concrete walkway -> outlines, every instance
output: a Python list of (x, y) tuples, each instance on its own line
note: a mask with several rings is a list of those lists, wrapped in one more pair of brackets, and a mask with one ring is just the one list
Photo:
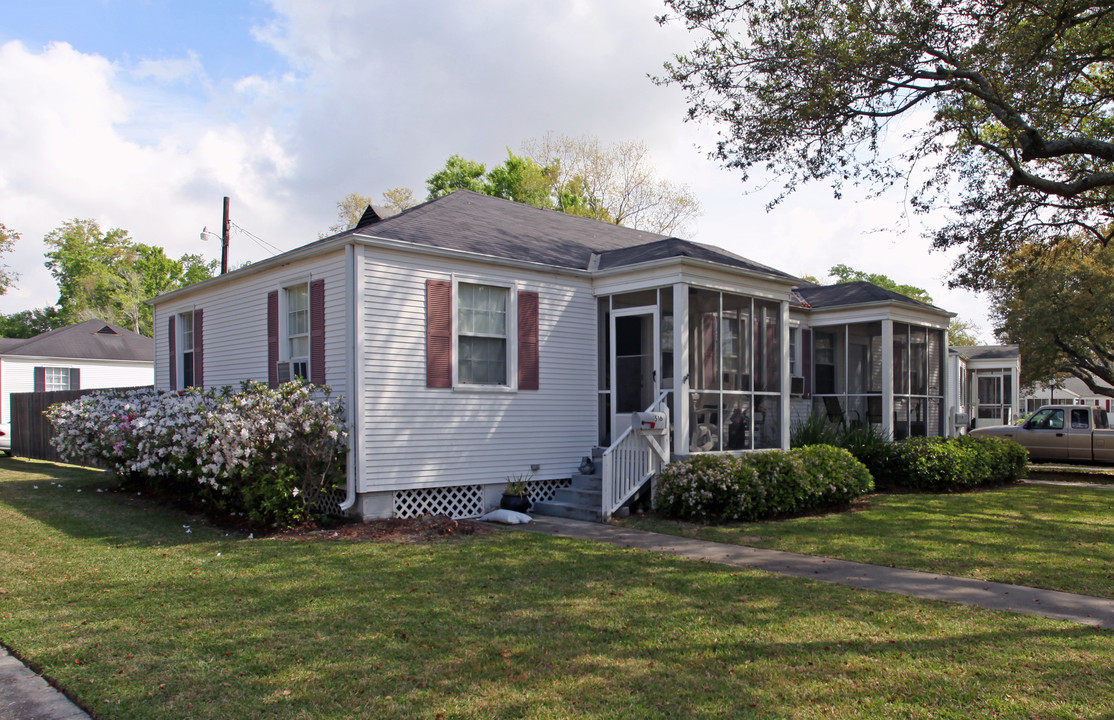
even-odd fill
[(43, 678), (32, 671), (16, 658), (10, 655), (4, 647), (0, 646), (0, 720), (91, 720), (90, 716), (63, 694), (48, 684)]
[(538, 516), (531, 523), (514, 527), (557, 536), (589, 540), (742, 568), (750, 568), (867, 589), (971, 605), (991, 609), (1040, 616), (1114, 630), (1114, 600), (1083, 595), (880, 566), (788, 552), (712, 542), (666, 535), (612, 525)]

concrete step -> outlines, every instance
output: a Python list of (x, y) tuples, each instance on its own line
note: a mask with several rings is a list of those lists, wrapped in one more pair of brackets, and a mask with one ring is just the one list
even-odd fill
[(602, 522), (602, 515), (598, 503), (594, 509), (578, 505), (574, 505), (554, 500), (535, 503), (531, 511), (534, 514), (566, 518), (590, 522)]
[(556, 490), (552, 499), (554, 501), (575, 505), (590, 507), (600, 507), (602, 496), (602, 490), (598, 485), (593, 488), (574, 487), (564, 488), (560, 488)]
[(598, 473), (587, 475), (579, 473), (572, 475), (570, 487), (583, 488), (587, 489), (594, 488), (598, 489), (602, 487), (602, 474)]

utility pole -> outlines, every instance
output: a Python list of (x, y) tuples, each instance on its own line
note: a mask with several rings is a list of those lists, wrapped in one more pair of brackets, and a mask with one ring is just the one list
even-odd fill
[(230, 200), (228, 196), (223, 197), (223, 214), (222, 237), (221, 272), (222, 275), (228, 272), (228, 262), (230, 231)]

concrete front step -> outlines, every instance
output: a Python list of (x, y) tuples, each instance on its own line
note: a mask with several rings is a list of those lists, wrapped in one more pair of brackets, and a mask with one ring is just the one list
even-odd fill
[(538, 502), (533, 505), (531, 513), (541, 515), (579, 520), (590, 522), (602, 522), (603, 518), (599, 503), (593, 508), (552, 500), (553, 501)]

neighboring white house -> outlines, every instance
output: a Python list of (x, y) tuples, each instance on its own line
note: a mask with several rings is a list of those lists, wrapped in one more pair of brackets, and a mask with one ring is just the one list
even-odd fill
[(957, 414), (967, 418), (967, 423), (957, 422), (961, 429), (1015, 423), (1023, 409), (1020, 385), (1020, 353), (1017, 345), (981, 345), (977, 346), (955, 346), (949, 349), (949, 391), (951, 419), (955, 423)]
[(12, 393), (97, 388), (149, 386), (153, 384), (154, 345), (152, 339), (100, 320), (90, 320), (53, 330), (28, 339), (0, 338), (0, 423), (11, 423), (10, 398)]
[[(603, 460), (605, 489), (624, 471), (644, 480), (654, 449), (641, 426), (630, 431), (632, 411), (669, 410), (667, 435), (653, 441), (676, 455), (788, 447), (792, 417), (811, 408), (848, 421), (870, 422), (895, 435), (945, 434), (946, 330), (951, 313), (863, 283), (827, 288), (798, 288), (798, 278), (714, 247), (572, 216), (461, 190), (385, 219), (370, 209), (354, 229), (154, 299), (156, 388), (231, 385), (250, 379), (276, 384), (295, 375), (334, 388), (346, 401), (351, 442), (344, 508), (364, 518), (439, 512), (461, 517), (478, 515), (494, 506), (508, 478), (531, 473), (535, 489), (565, 485), (594, 446), (611, 449)], [(640, 454), (618, 448), (641, 437)]]
[[(1021, 401), (1024, 412), (1031, 413), (1042, 405), (1049, 404), (1067, 404), (1094, 405), (1105, 408), (1109, 413), (1113, 408), (1114, 402), (1110, 396), (1097, 394), (1086, 385), (1082, 380), (1072, 377), (1068, 377), (1056, 383), (1050, 384), (1038, 384), (1023, 394)], [(1100, 386), (1110, 387), (1103, 380), (1096, 380)]]

